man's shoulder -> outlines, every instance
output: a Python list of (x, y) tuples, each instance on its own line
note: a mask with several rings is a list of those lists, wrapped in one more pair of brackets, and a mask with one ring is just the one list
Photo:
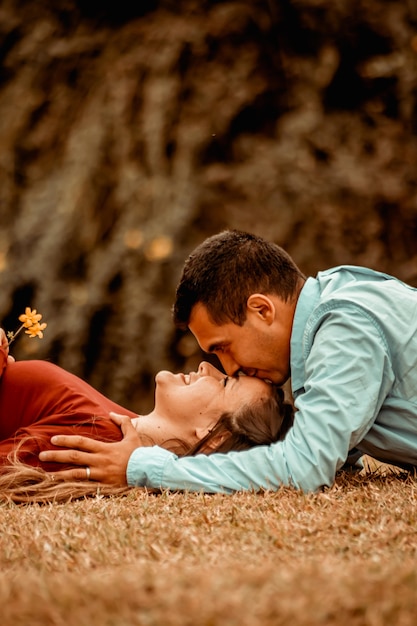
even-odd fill
[(388, 295), (391, 291), (393, 295), (399, 292), (406, 294), (411, 294), (414, 299), (417, 291), (416, 287), (411, 286), (395, 276), (379, 271), (362, 266), (348, 265), (341, 265), (318, 272), (316, 279), (322, 295), (333, 291), (344, 290), (362, 292), (362, 291), (373, 292), (377, 292), (384, 284), (384, 290)]
[(377, 278), (382, 279), (395, 279), (393, 276), (367, 267), (356, 265), (339, 265), (325, 270), (319, 271), (317, 275), (317, 279), (325, 278), (336, 274), (358, 279), (373, 279)]

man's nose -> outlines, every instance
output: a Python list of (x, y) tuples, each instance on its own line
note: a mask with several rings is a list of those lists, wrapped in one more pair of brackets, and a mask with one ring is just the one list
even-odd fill
[(254, 377), (257, 375), (257, 369), (255, 368), (245, 368), (241, 370), (243, 374), (247, 376)]
[(233, 376), (237, 375), (240, 369), (240, 365), (232, 358), (228, 355), (221, 354), (223, 355), (217, 355), (221, 363), (223, 368), (228, 376)]

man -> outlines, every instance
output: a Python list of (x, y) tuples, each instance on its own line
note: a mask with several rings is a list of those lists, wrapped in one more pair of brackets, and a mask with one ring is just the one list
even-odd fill
[[(333, 482), (337, 471), (343, 466), (353, 448), (386, 462), (406, 467), (417, 466), (417, 290), (390, 276), (359, 267), (343, 266), (319, 273), (316, 278), (306, 279), (286, 252), (279, 247), (251, 234), (235, 231), (225, 231), (206, 240), (188, 257), (179, 283), (174, 308), (174, 322), (181, 327), (189, 327), (204, 351), (217, 355), (228, 375), (254, 375), (282, 385), (290, 376), (296, 410), (294, 424), (284, 441), (243, 452), (178, 459), (175, 455), (157, 447), (139, 448), (127, 419), (116, 417), (125, 435), (121, 443), (105, 444), (81, 438), (57, 437), (52, 442), (79, 450), (42, 452), (42, 460), (60, 460), (88, 466), (93, 480), (166, 488), (228, 493), (238, 490), (276, 489), (285, 484), (306, 491), (314, 491)], [(85, 468), (67, 471), (68, 478), (85, 478)]]

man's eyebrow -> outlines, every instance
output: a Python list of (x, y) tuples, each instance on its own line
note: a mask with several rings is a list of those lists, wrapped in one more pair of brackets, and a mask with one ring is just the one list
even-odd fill
[(222, 348), (225, 345), (221, 342), (217, 343), (214, 343), (209, 345), (206, 351), (208, 353), (213, 353)]

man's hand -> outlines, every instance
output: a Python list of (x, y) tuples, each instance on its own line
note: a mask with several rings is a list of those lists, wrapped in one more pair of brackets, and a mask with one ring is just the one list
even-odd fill
[(123, 439), (119, 442), (105, 443), (87, 437), (77, 436), (62, 436), (58, 435), (51, 438), (53, 444), (68, 448), (70, 450), (54, 450), (44, 451), (39, 454), (39, 459), (44, 462), (58, 462), (83, 466), (83, 467), (55, 472), (61, 478), (68, 480), (90, 480), (115, 485), (127, 485), (126, 473), (127, 465), (131, 454), (136, 448), (142, 446), (138, 434), (131, 422), (129, 417), (110, 412), (111, 420), (119, 425), (123, 434)]
[(8, 340), (5, 332), (4, 329), (0, 328), (0, 343), (1, 347), (5, 349), (7, 355), (8, 355), (7, 359), (9, 362), (13, 362), (16, 360), (12, 356), (7, 353), (9, 353), (9, 349)]

